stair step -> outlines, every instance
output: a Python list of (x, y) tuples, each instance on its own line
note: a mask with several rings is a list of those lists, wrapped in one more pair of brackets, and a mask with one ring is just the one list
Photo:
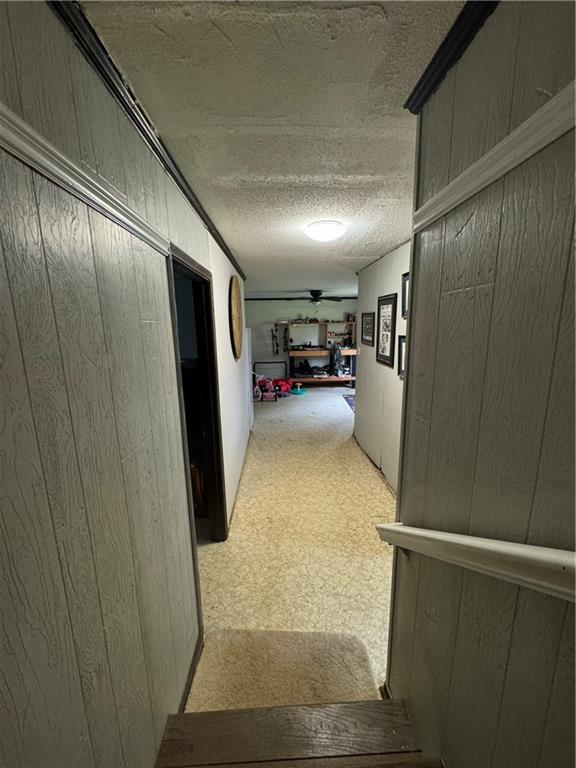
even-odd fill
[(441, 763), (427, 761), (421, 756), (412, 723), (401, 700), (372, 701), (316, 705), (306, 705), (180, 714), (169, 716), (155, 768), (187, 768), (216, 765), (222, 768), (227, 764), (236, 768), (256, 762), (263, 768), (282, 761), (282, 768), (290, 768), (297, 764), (299, 768), (371, 768), (377, 765), (428, 768), (437, 768)]

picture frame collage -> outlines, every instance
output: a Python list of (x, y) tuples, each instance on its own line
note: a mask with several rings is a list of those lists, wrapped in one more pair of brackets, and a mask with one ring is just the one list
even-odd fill
[[(375, 346), (376, 360), (380, 363), (391, 367), (395, 366), (396, 338), (396, 322), (398, 293), (394, 293), (378, 297), (377, 302), (377, 311), (361, 313), (361, 343), (367, 346)], [(400, 379), (405, 379), (406, 371), (407, 352), (406, 345), (406, 334), (398, 335), (397, 350), (397, 372)], [(410, 291), (410, 274), (407, 272), (402, 274), (401, 295), (401, 315), (405, 320), (408, 315)]]

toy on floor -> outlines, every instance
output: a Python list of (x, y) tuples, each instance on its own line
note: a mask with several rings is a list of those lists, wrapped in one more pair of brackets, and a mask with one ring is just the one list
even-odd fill
[(272, 380), (267, 377), (255, 375), (256, 382), (253, 391), (253, 401), (276, 401), (280, 398), (291, 396), (292, 388), (292, 381), (289, 379), (276, 379)]
[(303, 395), (307, 394), (307, 390), (302, 388), (302, 384), (298, 382), (294, 384), (294, 388), (292, 390), (292, 394), (297, 395)]

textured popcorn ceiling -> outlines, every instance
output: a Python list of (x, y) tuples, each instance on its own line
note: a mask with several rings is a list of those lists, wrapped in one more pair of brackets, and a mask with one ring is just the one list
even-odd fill
[[(356, 272), (410, 236), (416, 119), (401, 106), (463, 5), (458, 2), (351, 2), (84, 2), (88, 16), (137, 95), (190, 184), (246, 272), (248, 296), (314, 288), (350, 295), (356, 292)], [(338, 218), (348, 227), (345, 236), (331, 244), (310, 241), (302, 230), (309, 221), (322, 218)]]

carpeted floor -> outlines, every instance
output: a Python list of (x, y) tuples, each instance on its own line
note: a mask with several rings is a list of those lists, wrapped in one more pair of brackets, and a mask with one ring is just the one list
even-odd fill
[[(382, 476), (359, 447), (352, 435), (354, 415), (342, 396), (351, 392), (342, 387), (310, 389), (307, 395), (268, 403), (255, 403), (256, 416), (227, 543), (203, 543), (198, 547), (207, 650), (212, 633), (230, 629), (312, 633), (323, 632), (356, 637), (366, 646), (376, 681), (381, 684), (385, 676), (392, 555), (392, 548), (380, 543), (374, 527), (377, 522), (394, 521), (395, 501)], [(200, 706), (193, 687), (190, 702), (192, 709)]]
[(365, 646), (355, 637), (329, 633), (289, 632), (237, 630), (218, 630), (208, 634), (187, 707), (187, 711), (206, 711), (300, 704), (331, 703), (341, 701), (360, 701), (380, 698), (378, 693)]

